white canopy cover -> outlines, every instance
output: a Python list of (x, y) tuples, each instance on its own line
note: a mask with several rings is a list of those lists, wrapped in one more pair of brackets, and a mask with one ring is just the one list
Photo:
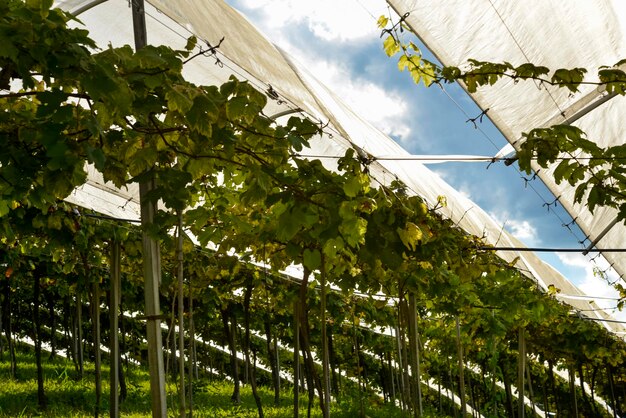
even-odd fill
[[(509, 62), (515, 66), (528, 62), (551, 69), (583, 67), (588, 70), (586, 81), (597, 81), (597, 71), (600, 66), (611, 66), (626, 57), (626, 3), (619, 0), (591, 0), (566, 2), (555, 0), (505, 1), (499, 0), (452, 0), (443, 2), (434, 0), (388, 0), (399, 15), (408, 14), (406, 22), (444, 65), (464, 67), (470, 59), (493, 62)], [(589, 139), (604, 147), (623, 144), (626, 138), (626, 99), (622, 96), (610, 96), (601, 88), (591, 85), (581, 86), (578, 93), (572, 95), (568, 90), (530, 81), (515, 83), (511, 80), (501, 80), (493, 86), (480, 88), (471, 96), (482, 109), (489, 109), (487, 115), (515, 148), (523, 133), (538, 128), (567, 123), (571, 123), (585, 131)], [(555, 165), (547, 170), (534, 167), (539, 176), (588, 237), (587, 245), (601, 249), (626, 249), (626, 228), (623, 223), (615, 224), (616, 210), (597, 208), (592, 215), (584, 205), (574, 204), (574, 189), (566, 182), (557, 185), (552, 176)], [(603, 255), (622, 279), (626, 271), (626, 257), (617, 253), (604, 252)]]
[[(224, 36), (224, 41), (217, 52), (224, 68), (217, 66), (212, 58), (201, 58), (189, 62), (185, 68), (188, 79), (196, 83), (221, 84), (233, 73), (240, 79), (245, 78), (262, 91), (268, 90), (270, 85), (280, 96), (280, 101), (269, 101), (265, 114), (274, 115), (290, 111), (298, 111), (315, 120), (329, 123), (328, 130), (334, 134), (320, 136), (311, 142), (311, 155), (342, 156), (346, 149), (355, 145), (374, 155), (409, 156), (398, 144), (355, 114), (331, 91), (258, 32), (244, 17), (220, 0), (208, 2), (200, 0), (146, 0), (146, 17), (148, 42), (152, 44), (165, 44), (177, 48), (185, 47), (186, 38), (193, 34), (214, 45)], [(401, 160), (374, 162), (369, 170), (376, 181), (386, 185), (397, 178), (403, 181), (413, 193), (422, 196), (431, 207), (436, 205), (439, 196), (445, 196), (448, 205), (440, 211), (469, 233), (485, 237), (486, 243), (510, 247), (523, 246), (480, 208), (417, 161)], [(72, 12), (82, 12), (79, 17), (89, 30), (93, 39), (101, 46), (133, 44), (133, 32), (131, 11), (126, 0), (60, 0), (54, 4)], [(74, 191), (67, 201), (114, 217), (139, 220), (139, 201), (137, 188), (119, 190), (103, 182), (97, 172), (91, 172), (88, 183)], [(598, 308), (594, 302), (584, 298), (584, 294), (554, 269), (529, 252), (502, 252), (498, 254), (509, 262), (519, 256), (518, 267), (533, 277), (544, 290), (552, 284), (565, 294), (575, 296), (565, 300), (576, 309)], [(448, 38), (453, 45), (467, 28), (480, 29), (469, 2), (457, 1), (431, 5), (439, 13), (437, 41)], [(394, 2), (396, 7), (413, 11), (411, 16), (427, 18), (429, 12), (415, 12), (417, 2), (399, 2)], [(459, 19), (469, 21), (474, 24), (460, 24), (457, 35), (446, 34), (447, 21)], [(516, 103), (511, 98), (503, 108), (507, 116), (514, 115), (513, 106), (521, 107), (526, 100)], [(524, 129), (521, 119), (514, 119), (513, 127), (509, 127), (512, 138)], [(598, 319), (610, 318), (604, 311), (595, 310), (588, 313)], [(321, 159), (330, 169), (336, 165), (336, 158)], [(621, 332), (623, 327), (614, 323), (606, 323), (607, 328)], [(474, 56), (472, 47), (458, 56)], [(538, 121), (543, 116), (535, 115), (522, 121)], [(536, 110), (534, 105), (527, 111)], [(421, 0), (419, 8), (425, 7)], [(450, 46), (444, 45), (442, 51)]]

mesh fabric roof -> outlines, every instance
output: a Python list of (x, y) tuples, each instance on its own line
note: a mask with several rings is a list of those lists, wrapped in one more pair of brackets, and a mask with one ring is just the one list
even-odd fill
[[(336, 157), (343, 155), (346, 149), (356, 145), (373, 155), (409, 155), (405, 150), (350, 109), (332, 92), (263, 36), (242, 16), (220, 0), (208, 2), (199, 0), (151, 0), (146, 3), (146, 17), (148, 42), (152, 44), (164, 44), (183, 49), (187, 37), (192, 34), (215, 45), (221, 38), (225, 38), (218, 52), (219, 59), (224, 63), (223, 67), (215, 65), (215, 58), (203, 57), (189, 62), (185, 68), (186, 77), (195, 83), (210, 84), (222, 84), (232, 73), (241, 79), (246, 79), (262, 91), (268, 90), (270, 86), (279, 94), (281, 100), (270, 100), (265, 111), (269, 116), (292, 111), (328, 124), (327, 133), (311, 141), (311, 149), (305, 153), (330, 156), (321, 160), (330, 168), (336, 167)], [(445, 196), (449, 205), (440, 211), (469, 233), (484, 237), (487, 243), (515, 247), (524, 246), (481, 209), (420, 163), (406, 160), (386, 161), (373, 162), (369, 169), (376, 183), (388, 184), (397, 178), (403, 181), (413, 193), (422, 196), (431, 207), (436, 205), (439, 196)], [(134, 44), (131, 10), (126, 0), (112, 0), (87, 8), (94, 1), (66, 0), (54, 3), (66, 10), (75, 12), (86, 9), (79, 17), (100, 46)], [(88, 182), (74, 191), (68, 201), (113, 217), (139, 220), (139, 202), (137, 186), (121, 190), (104, 183), (98, 173), (91, 169)], [(580, 291), (556, 271), (533, 254), (500, 251), (499, 255), (509, 262), (519, 256), (518, 267), (529, 274), (545, 290), (551, 283), (567, 295), (584, 296)], [(598, 307), (594, 303), (584, 299), (571, 299), (566, 301), (577, 309), (586, 310)], [(624, 330), (619, 324), (607, 323), (607, 327), (615, 332)], [(601, 310), (588, 313), (600, 319), (608, 317)], [(398, 7), (410, 7), (404, 2), (396, 2)], [(450, 13), (454, 15), (454, 8), (450, 7)]]
[[(618, 0), (595, 0), (564, 2), (556, 0), (534, 0), (522, 2), (489, 0), (456, 0), (443, 2), (432, 0), (388, 0), (389, 4), (401, 15), (408, 13), (407, 23), (444, 65), (465, 66), (469, 58), (494, 62), (509, 62), (515, 66), (528, 62), (552, 69), (581, 67), (589, 70), (585, 81), (597, 81), (597, 69), (602, 65), (611, 66), (626, 57), (626, 3)], [(518, 146), (523, 133), (535, 128), (571, 123), (586, 132), (589, 139), (603, 146), (622, 145), (626, 138), (626, 98), (622, 96), (611, 97), (601, 88), (591, 85), (582, 85), (579, 93), (571, 94), (568, 90), (530, 81), (515, 83), (511, 80), (503, 80), (492, 86), (482, 88), (470, 95), (482, 109), (489, 109), (487, 115), (514, 147)], [(626, 248), (626, 228), (623, 223), (615, 224), (616, 211), (609, 208), (597, 208), (592, 215), (584, 206), (573, 203), (575, 189), (566, 182), (556, 185), (552, 174), (556, 164), (546, 170), (533, 167), (539, 176), (588, 237), (586, 244), (594, 244), (599, 249)], [(626, 271), (626, 257), (617, 253), (604, 252), (604, 256), (622, 279)]]

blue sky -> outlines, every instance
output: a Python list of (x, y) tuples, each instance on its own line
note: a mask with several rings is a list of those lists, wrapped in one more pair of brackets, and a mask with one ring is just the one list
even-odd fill
[[(240, 11), (273, 42), (291, 54), (321, 81), (332, 89), (360, 115), (391, 136), (412, 154), (446, 154), (495, 155), (507, 142), (486, 117), (477, 129), (466, 119), (479, 115), (481, 111), (458, 85), (448, 85), (445, 92), (437, 87), (416, 86), (407, 74), (398, 71), (395, 59), (384, 54), (375, 19), (382, 14), (389, 14), (384, 0), (318, 0), (314, 2), (299, 0), (226, 0)], [(455, 188), (465, 194), (501, 223), (505, 223), (505, 228), (528, 246), (577, 248), (584, 234), (574, 226), (571, 231), (562, 225), (572, 220), (560, 207), (544, 206), (554, 198), (538, 179), (527, 184), (515, 167), (497, 163), (487, 168), (487, 163), (447, 163), (428, 166)], [(599, 296), (615, 296), (616, 292), (593, 274), (594, 264), (582, 255), (541, 253), (540, 255), (588, 294)], [(597, 259), (595, 266), (606, 268), (605, 260)], [(614, 301), (604, 301), (604, 307), (616, 306)]]

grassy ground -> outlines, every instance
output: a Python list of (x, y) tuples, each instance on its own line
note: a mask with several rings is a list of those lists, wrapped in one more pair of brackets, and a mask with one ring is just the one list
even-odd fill
[[(8, 357), (6, 352), (0, 362), (0, 417), (93, 417), (95, 409), (95, 390), (93, 365), (88, 363), (83, 380), (78, 379), (72, 363), (59, 357), (51, 361), (44, 353), (44, 361), (45, 390), (49, 406), (44, 412), (37, 409), (37, 390), (35, 361), (33, 353), (20, 353), (18, 357), (18, 379), (10, 379)], [(234, 405), (230, 400), (233, 384), (222, 380), (210, 380), (205, 378), (196, 382), (194, 389), (194, 417), (258, 417), (257, 409), (249, 386), (241, 386), (241, 405)], [(130, 367), (127, 372), (127, 379), (128, 398), (121, 404), (121, 416), (126, 417), (150, 417), (149, 379), (146, 370), (136, 367)], [(265, 417), (293, 417), (292, 393), (284, 391), (281, 405), (273, 406), (273, 393), (269, 388), (261, 387), (260, 389)], [(401, 417), (398, 409), (374, 399), (364, 402), (365, 415), (372, 418)], [(332, 403), (331, 417), (360, 417), (360, 404), (358, 399), (349, 399), (339, 404)], [(100, 410), (102, 416), (108, 416), (109, 399), (108, 367), (104, 364), (102, 376), (102, 398)], [(168, 398), (169, 416), (177, 417), (177, 397), (175, 385), (169, 384), (167, 388)], [(301, 416), (306, 416), (306, 395), (301, 395)], [(316, 400), (312, 413), (312, 417), (322, 417)]]

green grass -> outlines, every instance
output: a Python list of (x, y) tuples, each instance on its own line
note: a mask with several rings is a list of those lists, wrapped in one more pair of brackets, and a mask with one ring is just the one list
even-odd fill
[[(48, 405), (46, 411), (39, 411), (37, 405), (37, 389), (35, 359), (33, 353), (18, 353), (18, 372), (17, 379), (10, 379), (8, 357), (6, 353), (0, 364), (0, 417), (93, 417), (95, 405), (94, 365), (87, 362), (83, 380), (79, 380), (72, 363), (65, 359), (58, 357), (54, 360), (48, 360), (48, 355), (44, 353), (44, 384)], [(204, 378), (194, 383), (194, 417), (258, 417), (257, 409), (249, 386), (241, 386), (241, 404), (235, 405), (231, 402), (232, 384), (227, 381)], [(149, 377), (146, 370), (138, 367), (129, 367), (126, 377), (128, 396), (121, 406), (121, 416), (126, 417), (150, 417)], [(293, 417), (292, 393), (283, 388), (281, 403), (277, 406), (273, 406), (273, 393), (269, 387), (259, 387), (265, 416), (269, 418)], [(364, 402), (365, 415), (372, 418), (401, 417), (400, 410), (390, 405), (386, 405), (377, 399), (370, 399)], [(332, 403), (331, 417), (358, 417), (360, 413), (360, 404), (358, 398), (352, 397), (339, 404)], [(102, 397), (100, 411), (102, 416), (108, 416), (109, 401), (108, 366), (103, 364), (102, 373)], [(177, 392), (174, 384), (168, 384), (167, 389), (169, 416), (173, 417), (177, 416)], [(306, 417), (306, 394), (301, 394), (301, 416)], [(317, 398), (312, 409), (312, 417), (321, 417)]]

